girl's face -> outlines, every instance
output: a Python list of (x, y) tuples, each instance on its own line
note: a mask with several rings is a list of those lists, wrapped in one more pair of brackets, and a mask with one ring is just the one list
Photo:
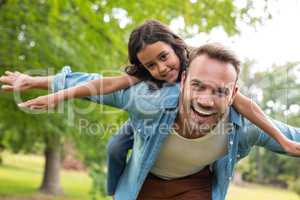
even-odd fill
[(180, 69), (180, 61), (178, 57), (171, 46), (164, 42), (159, 41), (152, 44), (150, 44), (146, 45), (143, 49), (138, 52), (137, 56), (142, 65), (146, 68), (155, 79), (165, 81), (171, 83), (173, 83), (177, 81), (179, 75)]

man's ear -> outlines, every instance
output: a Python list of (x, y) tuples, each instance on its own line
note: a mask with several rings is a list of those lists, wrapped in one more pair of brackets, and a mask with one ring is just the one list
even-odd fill
[(232, 94), (230, 101), (230, 103), (228, 104), (232, 105), (235, 98), (239, 91), (239, 86), (236, 84), (235, 84)]
[(183, 92), (184, 85), (186, 78), (186, 71), (183, 71), (181, 75), (180, 88), (180, 92)]

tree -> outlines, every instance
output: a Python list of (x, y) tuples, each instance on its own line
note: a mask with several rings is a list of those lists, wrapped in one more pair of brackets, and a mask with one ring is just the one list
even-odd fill
[[(131, 30), (146, 19), (153, 18), (169, 23), (175, 19), (184, 19), (185, 25), (182, 31), (188, 35), (201, 31), (208, 32), (217, 26), (222, 27), (230, 35), (237, 33), (236, 23), (238, 19), (251, 19), (248, 23), (256, 23), (259, 18), (255, 16), (249, 16), (247, 11), (253, 7), (251, 0), (243, 7), (236, 7), (231, 0), (219, 1), (184, 1), (178, 0), (156, 1), (108, 1), (84, 0), (60, 1), (56, 0), (44, 1), (19, 0), (5, 1), (1, 0), (0, 5), (0, 28), (1, 32), (0, 45), (0, 56), (1, 74), (6, 70), (17, 70), (33, 74), (40, 74), (44, 75), (56, 73), (60, 67), (67, 65), (72, 66), (74, 70), (96, 72), (105, 70), (113, 73), (120, 71), (118, 66), (126, 62), (126, 44), (128, 36)], [(74, 124), (78, 123), (83, 115), (78, 114), (74, 117), (74, 111), (68, 107), (63, 108), (57, 113), (49, 113), (37, 115), (29, 115), (17, 109), (11, 95), (1, 94), (1, 112), (0, 116), (3, 128), (1, 143), (17, 152), (21, 150), (30, 151), (37, 151), (44, 148), (45, 162), (45, 168), (41, 191), (52, 194), (58, 194), (62, 191), (59, 180), (60, 157), (61, 145), (66, 137), (75, 137), (79, 147), (83, 152), (86, 162), (92, 169), (96, 169), (94, 174), (103, 174), (105, 140), (100, 141), (96, 144), (95, 136), (88, 134), (79, 134)], [(126, 118), (125, 114), (120, 113), (114, 116), (105, 116), (100, 122), (104, 124), (109, 124), (111, 120), (118, 120), (122, 121)], [(84, 118), (91, 122), (98, 120), (98, 109), (110, 109), (105, 107), (98, 107), (96, 111), (85, 114)], [(43, 93), (39, 92), (30, 92), (22, 95), (22, 99), (27, 99)], [(103, 151), (98, 155), (99, 149), (89, 150), (85, 149), (89, 144), (94, 144)], [(82, 107), (86, 109), (91, 105), (76, 102), (77, 108)]]
[[(298, 127), (300, 122), (298, 117), (300, 108), (298, 105), (300, 95), (298, 91), (299, 85), (299, 80), (297, 80), (296, 73), (299, 68), (299, 63), (288, 63), (278, 66), (274, 65), (271, 70), (263, 72), (253, 73), (252, 74), (250, 70), (254, 63), (253, 62), (247, 62), (243, 67), (242, 78), (243, 92), (253, 98), (270, 117)], [(276, 154), (262, 149), (256, 148), (254, 152), (251, 153), (247, 163), (246, 163), (249, 167), (244, 168), (243, 172), (247, 180), (262, 183), (269, 183), (278, 185), (286, 188), (291, 182), (295, 182), (298, 178), (300, 174), (299, 168), (300, 160), (296, 158), (292, 159), (285, 156)]]

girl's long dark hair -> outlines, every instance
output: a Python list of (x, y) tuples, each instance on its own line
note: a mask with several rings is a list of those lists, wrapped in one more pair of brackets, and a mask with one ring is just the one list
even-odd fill
[(180, 70), (177, 82), (180, 80), (182, 72), (186, 69), (188, 62), (188, 51), (187, 46), (184, 41), (181, 37), (174, 33), (165, 25), (158, 21), (154, 20), (148, 20), (144, 22), (144, 23), (133, 30), (130, 36), (128, 44), (128, 52), (129, 60), (130, 64), (125, 68), (126, 73), (130, 75), (135, 76), (140, 79), (144, 81), (149, 81), (154, 84), (160, 89), (163, 85), (164, 81), (154, 79), (144, 66), (140, 62), (137, 55), (146, 45), (152, 44), (160, 41), (165, 43), (171, 46), (178, 57), (180, 61)]

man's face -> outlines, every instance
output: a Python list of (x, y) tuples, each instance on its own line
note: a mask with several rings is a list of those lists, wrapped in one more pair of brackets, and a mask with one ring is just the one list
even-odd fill
[(228, 63), (221, 62), (206, 55), (200, 55), (193, 60), (190, 64), (187, 74), (184, 74), (181, 82), (181, 88), (180, 109), (179, 114), (182, 121), (185, 126), (187, 125), (189, 129), (201, 133), (206, 133), (213, 129), (222, 117), (232, 103), (233, 100), (238, 90), (236, 83), (237, 74), (233, 65)]

